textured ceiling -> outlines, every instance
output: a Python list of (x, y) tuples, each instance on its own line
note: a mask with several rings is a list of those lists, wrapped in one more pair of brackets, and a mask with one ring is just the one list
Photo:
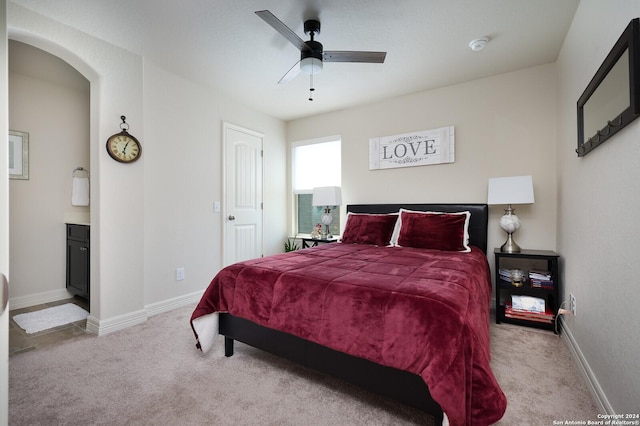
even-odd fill
[[(580, 0), (324, 0), (193, 0), (185, 3), (172, 0), (11, 0), (17, 4), (145, 57), (156, 64), (186, 78), (217, 88), (246, 104), (276, 117), (287, 120), (345, 108), (391, 97), (449, 85), (555, 61)], [(323, 72), (314, 77), (314, 102), (309, 102), (309, 76), (301, 74), (285, 85), (277, 85), (278, 80), (299, 60), (299, 51), (253, 12), (267, 8), (306, 41), (302, 26), (305, 19), (316, 18), (321, 21), (322, 29), (316, 40), (321, 42), (326, 50), (367, 50), (387, 52), (385, 64), (325, 63)], [(468, 46), (469, 41), (482, 37), (490, 38), (489, 44), (483, 52), (473, 52)]]

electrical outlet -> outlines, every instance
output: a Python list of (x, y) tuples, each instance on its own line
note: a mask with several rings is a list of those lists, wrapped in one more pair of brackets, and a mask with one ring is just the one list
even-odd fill
[(576, 300), (575, 296), (571, 293), (570, 292), (569, 299), (569, 306), (571, 313), (572, 311), (573, 316), (576, 316)]
[(185, 269), (183, 268), (177, 268), (176, 271), (176, 281), (181, 281), (185, 279)]

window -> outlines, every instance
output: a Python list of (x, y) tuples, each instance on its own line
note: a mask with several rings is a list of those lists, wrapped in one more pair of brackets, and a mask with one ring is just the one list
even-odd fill
[[(292, 182), (294, 201), (294, 230), (296, 234), (310, 234), (316, 224), (320, 223), (320, 218), (324, 212), (324, 207), (312, 206), (312, 195), (314, 187), (331, 186), (341, 186), (341, 140), (340, 136), (324, 138), (292, 143)], [(336, 206), (330, 210), (334, 219), (329, 231), (334, 235), (340, 235), (340, 206)]]

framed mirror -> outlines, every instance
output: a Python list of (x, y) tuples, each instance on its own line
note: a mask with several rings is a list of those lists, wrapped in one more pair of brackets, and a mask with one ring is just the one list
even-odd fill
[(606, 58), (577, 102), (578, 146), (576, 150), (578, 157), (582, 157), (601, 144), (634, 120), (640, 115), (640, 56), (640, 21), (637, 17), (631, 21)]

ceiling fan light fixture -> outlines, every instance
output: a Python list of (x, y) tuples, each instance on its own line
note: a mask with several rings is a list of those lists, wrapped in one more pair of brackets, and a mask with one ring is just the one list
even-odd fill
[(307, 74), (317, 74), (321, 72), (323, 68), (323, 61), (314, 57), (308, 57), (300, 60), (300, 67), (301, 71)]
[(321, 72), (323, 68), (323, 62), (381, 63), (384, 63), (386, 52), (352, 51), (329, 51), (325, 52), (321, 43), (315, 40), (315, 36), (320, 33), (320, 21), (316, 19), (312, 19), (304, 21), (304, 31), (310, 38), (310, 40), (304, 41), (292, 30), (272, 13), (267, 10), (260, 10), (255, 12), (258, 16), (279, 33), (300, 51), (300, 59), (278, 82), (278, 84), (286, 83), (301, 72), (310, 75), (310, 94), (309, 101), (313, 100), (312, 96), (314, 91), (313, 82), (313, 75)]

